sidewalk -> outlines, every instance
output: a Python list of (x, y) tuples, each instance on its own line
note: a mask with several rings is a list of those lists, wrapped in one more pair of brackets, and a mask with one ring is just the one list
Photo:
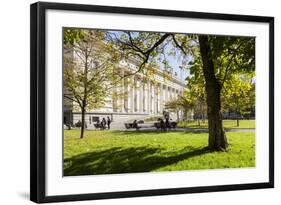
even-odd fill
[[(169, 131), (177, 131), (194, 132), (208, 132), (208, 128), (177, 128), (168, 130)], [(225, 128), (225, 132), (255, 132), (255, 129), (253, 128)], [(137, 131), (161, 131), (160, 129), (158, 130), (154, 127), (150, 126), (146, 123), (147, 126), (143, 126)], [(121, 128), (123, 129), (110, 129), (112, 130), (129, 131), (135, 131), (137, 130), (133, 128), (131, 129)]]

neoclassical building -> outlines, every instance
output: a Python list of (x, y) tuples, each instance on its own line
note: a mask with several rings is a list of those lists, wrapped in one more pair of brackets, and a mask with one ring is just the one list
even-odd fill
[[(173, 75), (169, 75), (169, 77), (165, 77), (165, 72), (160, 69), (156, 69), (156, 70), (150, 79), (140, 73), (130, 75), (122, 80), (121, 86), (117, 87), (115, 91), (123, 94), (122, 97), (114, 98), (109, 96), (104, 106), (101, 108), (95, 110), (87, 111), (85, 119), (88, 126), (103, 118), (109, 116), (113, 122), (117, 122), (121, 123), (128, 122), (135, 120), (143, 120), (147, 118), (163, 116), (163, 111), (165, 111), (165, 103), (177, 97), (177, 95), (182, 95), (185, 87), (185, 84)], [(67, 124), (69, 123), (74, 124), (81, 119), (81, 113), (72, 109), (74, 108), (71, 103), (65, 99), (64, 108), (64, 123)], [(123, 76), (124, 75), (137, 71), (137, 59), (129, 58), (131, 59), (126, 61), (124, 60), (120, 61), (118, 68)], [(174, 120), (180, 120), (184, 117), (182, 111), (178, 111), (177, 113), (169, 113), (171, 118)]]

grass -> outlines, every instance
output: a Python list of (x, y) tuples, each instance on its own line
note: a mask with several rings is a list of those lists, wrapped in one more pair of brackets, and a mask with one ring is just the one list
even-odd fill
[[(255, 128), (255, 120), (239, 120), (239, 126), (237, 126), (237, 120), (223, 120), (224, 127), (227, 128), (242, 128), (240, 129), (249, 128)], [(208, 122), (207, 120), (203, 121), (200, 121), (200, 127), (197, 119), (195, 122), (195, 120), (193, 121), (179, 122), (178, 125), (178, 127), (198, 128), (208, 128)]]
[(208, 138), (208, 133), (189, 132), (191, 133), (173, 131), (163, 133), (159, 132), (131, 131), (85, 131), (85, 139), (79, 139), (79, 130), (65, 130), (64, 145), (64, 176), (125, 173), (148, 172), (171, 171), (188, 170), (209, 169), (230, 168), (255, 167), (255, 136), (254, 132), (226, 132), (230, 145), (228, 152), (211, 152), (206, 149)]

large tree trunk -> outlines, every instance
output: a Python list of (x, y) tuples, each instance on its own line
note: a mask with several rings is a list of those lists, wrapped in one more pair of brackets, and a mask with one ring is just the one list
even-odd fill
[(200, 50), (201, 55), (203, 63), (203, 70), (205, 81), (206, 82), (205, 87), (207, 98), (207, 110), (208, 118), (209, 140), (209, 147), (211, 150), (224, 151), (228, 145), (227, 141), (223, 127), (221, 109), (221, 101), (220, 96), (221, 90), (221, 86), (215, 75), (214, 64), (211, 55), (211, 51), (208, 40), (208, 36), (199, 36)]
[(85, 122), (85, 107), (84, 105), (81, 109), (82, 112), (81, 117), (81, 129), (80, 138), (81, 140), (84, 136)]

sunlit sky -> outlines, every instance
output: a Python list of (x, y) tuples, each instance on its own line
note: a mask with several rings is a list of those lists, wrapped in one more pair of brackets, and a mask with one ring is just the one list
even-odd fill
[[(189, 74), (188, 70), (182, 66), (182, 60), (183, 60), (180, 54), (177, 52), (176, 56), (168, 55), (169, 49), (173, 48), (172, 47), (171, 43), (168, 43), (165, 50), (168, 50), (164, 53), (166, 53), (166, 59), (168, 62), (168, 63), (172, 68), (173, 76), (179, 80), (181, 81), (185, 81), (186, 78)], [(111, 33), (115, 35), (119, 38), (123, 32), (121, 31), (109, 31), (109, 33)], [(161, 62), (159, 62), (160, 68), (164, 70), (164, 64)], [(132, 32), (132, 36), (135, 35), (139, 32)]]
[[(178, 79), (182, 81), (184, 81), (186, 77), (187, 77), (189, 72), (188, 71), (186, 68), (183, 68), (181, 60), (183, 59), (177, 59), (177, 57), (171, 56), (167, 56), (167, 61), (168, 59), (169, 63), (173, 69), (173, 73), (174, 77), (176, 77)], [(175, 76), (175, 72), (178, 75), (176, 76)], [(161, 66), (160, 64), (161, 68), (163, 65)]]

